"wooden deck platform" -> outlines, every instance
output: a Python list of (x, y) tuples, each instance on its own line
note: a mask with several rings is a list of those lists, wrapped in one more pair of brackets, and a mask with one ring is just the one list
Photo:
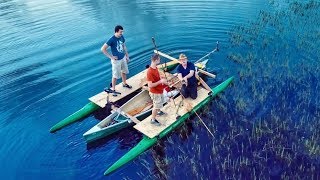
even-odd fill
[[(163, 107), (162, 111), (166, 113), (166, 114), (161, 116), (157, 116), (156, 118), (161, 124), (160, 126), (154, 125), (156, 124), (151, 124), (151, 116), (148, 117), (144, 120), (134, 126), (135, 130), (136, 129), (150, 138), (153, 138), (160, 134), (160, 133), (176, 121), (176, 119), (177, 114), (179, 115), (181, 116), (185, 115), (188, 111), (187, 109), (191, 110), (191, 108), (187, 106), (191, 106), (193, 108), (206, 98), (208, 97), (208, 93), (210, 92), (202, 87), (198, 87), (198, 95), (197, 99), (193, 100), (191, 98), (187, 98), (183, 100), (181, 95), (176, 98), (175, 101), (176, 107), (175, 107), (172, 101)], [(176, 114), (178, 107), (178, 103), (180, 106), (178, 113)], [(180, 102), (182, 101), (183, 102), (180, 104)]]
[[(142, 86), (146, 84), (146, 75), (147, 69), (127, 79), (127, 83), (133, 87), (130, 89), (126, 88), (122, 86), (122, 80), (119, 81), (121, 81), (120, 83), (116, 85), (116, 91), (121, 93), (120, 95), (114, 96), (111, 93), (109, 96), (109, 101), (112, 102), (116, 102), (121, 99), (131, 94), (139, 89), (141, 89)], [(98, 94), (94, 96), (89, 98), (90, 101), (94, 103), (103, 108), (105, 105), (107, 101), (107, 95), (109, 95), (105, 92), (103, 91)], [(169, 80), (173, 75), (169, 73), (166, 72), (166, 75)], [(160, 70), (160, 74), (164, 76), (164, 72)], [(159, 70), (161, 68), (163, 67), (160, 65), (158, 65)]]

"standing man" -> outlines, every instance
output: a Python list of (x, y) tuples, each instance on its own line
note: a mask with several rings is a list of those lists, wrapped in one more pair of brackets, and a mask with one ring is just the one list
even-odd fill
[[(128, 74), (129, 73), (128, 66), (129, 57), (127, 49), (125, 45), (125, 39), (123, 36), (123, 27), (119, 25), (117, 25), (114, 30), (115, 32), (113, 36), (101, 47), (101, 51), (102, 51), (104, 55), (110, 58), (112, 66), (112, 83), (111, 92), (115, 92), (116, 81), (121, 77), (122, 77), (122, 81), (123, 87), (129, 88), (133, 87), (129, 85), (126, 83), (126, 74)], [(110, 45), (112, 54), (111, 56), (107, 50)]]
[(193, 63), (192, 62), (188, 62), (187, 57), (185, 54), (180, 54), (179, 58), (180, 64), (177, 68), (178, 77), (182, 82), (181, 94), (186, 98), (191, 97), (192, 99), (196, 99), (197, 97), (197, 80), (195, 76), (195, 67)]
[(163, 90), (166, 86), (167, 84), (167, 80), (163, 78), (161, 78), (157, 66), (160, 62), (160, 58), (158, 54), (154, 54), (151, 59), (151, 64), (147, 71), (147, 81), (149, 89), (149, 94), (151, 98), (153, 101), (153, 108), (151, 118), (151, 122), (152, 124), (161, 125), (159, 121), (155, 119), (157, 115), (161, 115), (165, 114), (159, 110), (162, 108), (165, 101), (163, 94)]

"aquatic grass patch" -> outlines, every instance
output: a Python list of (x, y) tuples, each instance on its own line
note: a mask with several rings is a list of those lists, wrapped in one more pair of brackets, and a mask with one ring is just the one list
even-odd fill
[[(216, 122), (220, 143), (211, 151), (216, 155), (224, 157), (216, 159), (216, 167), (221, 178), (241, 178), (246, 177), (266, 179), (271, 177), (286, 178), (299, 178), (316, 179), (320, 177), (319, 173), (320, 167), (320, 138), (319, 123), (320, 101), (319, 89), (320, 79), (320, 55), (319, 51), (320, 41), (319, 35), (320, 29), (320, 1), (283, 1), (269, 1), (272, 10), (261, 10), (256, 20), (248, 23), (250, 25), (240, 25), (233, 28), (229, 34), (231, 46), (227, 57), (231, 62), (235, 63), (239, 78), (229, 97), (226, 105), (224, 101), (218, 102), (221, 111), (225, 111), (230, 116), (226, 116), (225, 122)], [(214, 114), (219, 112), (213, 109)]]
[[(295, 38), (294, 33), (303, 31), (291, 26), (289, 22), (301, 21), (305, 23), (304, 19), (299, 19), (290, 8), (292, 2), (283, 1), (281, 5), (277, 3), (271, 4), (275, 11), (261, 11), (256, 21), (251, 22), (248, 26), (236, 27), (230, 32), (232, 45), (228, 55), (230, 62), (235, 64), (234, 68), (225, 73), (234, 73), (235, 69), (239, 74), (238, 80), (231, 89), (212, 101), (212, 105), (206, 107), (200, 115), (214, 133), (215, 138), (211, 137), (197, 120), (197, 117), (192, 116), (179, 128), (169, 136), (160, 140), (163, 144), (165, 154), (150, 160), (148, 166), (139, 171), (154, 173), (146, 178), (142, 172), (140, 178), (153, 179), (177, 178), (186, 177), (193, 179), (289, 179), (319, 179), (319, 127), (318, 123), (319, 115), (319, 65), (317, 51), (308, 47), (314, 47), (318, 42), (314, 35), (306, 36), (309, 40)], [(312, 43), (314, 45), (303, 48), (296, 42)], [(307, 14), (315, 13), (319, 10), (317, 6), (313, 6)], [(317, 30), (315, 25), (311, 24), (309, 29), (304, 27), (304, 31)], [(147, 158), (151, 153), (146, 153), (140, 158)], [(308, 2), (303, 2), (301, 7), (305, 7)], [(319, 20), (314, 18), (311, 22)]]

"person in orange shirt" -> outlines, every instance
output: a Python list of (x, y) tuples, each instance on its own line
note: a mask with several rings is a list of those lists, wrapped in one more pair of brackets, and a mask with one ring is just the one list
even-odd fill
[(149, 89), (149, 94), (153, 102), (153, 108), (151, 118), (151, 123), (157, 125), (161, 125), (161, 124), (156, 118), (156, 114), (160, 115), (164, 114), (160, 109), (162, 108), (165, 101), (165, 99), (163, 95), (163, 91), (165, 87), (166, 87), (168, 83), (166, 79), (161, 77), (158, 69), (157, 66), (160, 62), (160, 57), (158, 54), (154, 54), (151, 59), (151, 64), (147, 71), (147, 77), (146, 77)]

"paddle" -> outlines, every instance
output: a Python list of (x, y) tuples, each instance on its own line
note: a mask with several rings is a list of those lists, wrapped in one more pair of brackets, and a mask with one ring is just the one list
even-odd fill
[(133, 122), (137, 124), (141, 122), (142, 121), (140, 121), (135, 117), (128, 114), (122, 111), (119, 112), (124, 116), (127, 117), (133, 121)]
[(198, 69), (199, 72), (213, 78), (216, 78), (216, 75), (213, 74), (208, 72), (201, 69)]
[[(195, 110), (192, 109), (196, 115), (205, 127), (212, 137), (214, 137), (213, 133), (212, 133), (202, 119)], [(191, 106), (190, 103), (186, 102), (190, 105), (188, 106)]]
[(152, 102), (147, 102), (147, 103), (133, 109), (129, 111), (127, 111), (127, 115), (128, 114), (132, 116), (136, 115), (144, 111), (149, 109), (153, 106)]
[(216, 44), (216, 48), (212, 51), (207, 54), (199, 59), (194, 63), (196, 63), (207, 57), (213, 53), (217, 51), (219, 51), (219, 41), (217, 41)]
[(205, 89), (211, 92), (214, 92), (212, 90), (202, 78), (197, 74), (196, 75), (197, 80), (198, 79)]

